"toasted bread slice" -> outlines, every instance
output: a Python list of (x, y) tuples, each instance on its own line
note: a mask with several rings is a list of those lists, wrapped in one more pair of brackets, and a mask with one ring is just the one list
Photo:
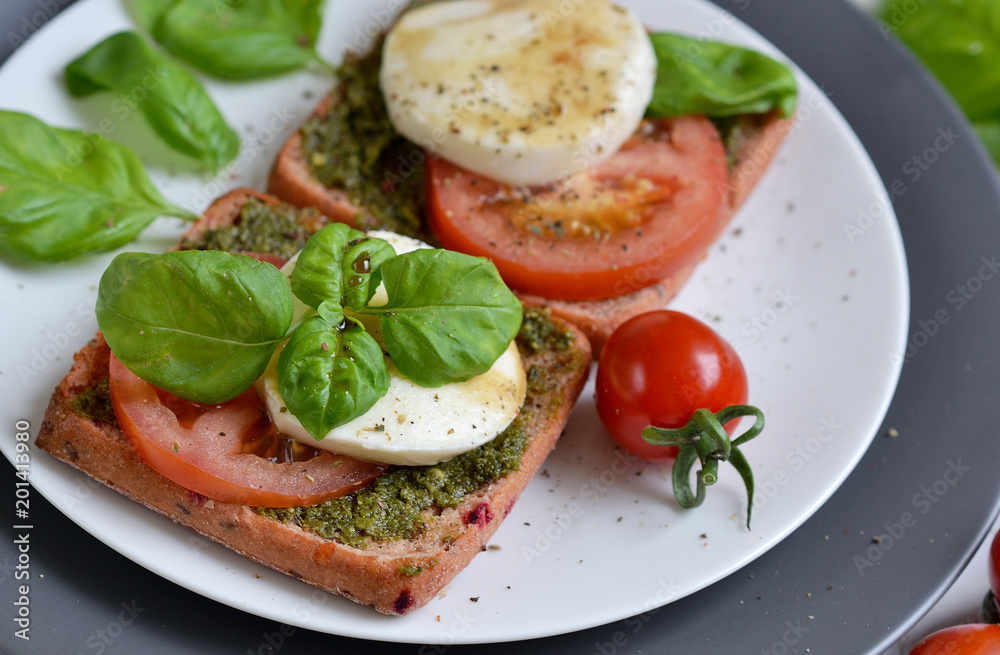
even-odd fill
[[(695, 266), (688, 266), (671, 276), (638, 291), (614, 298), (588, 301), (560, 301), (524, 294), (518, 296), (528, 305), (549, 307), (553, 314), (581, 327), (591, 343), (595, 358), (609, 336), (619, 325), (633, 316), (662, 307), (682, 288), (694, 270)], [(731, 217), (744, 202), (763, 175), (792, 126), (791, 119), (782, 117), (775, 111), (768, 114), (741, 116), (734, 120), (727, 145), (730, 164), (725, 212)], [(268, 191), (286, 202), (301, 207), (315, 207), (332, 219), (354, 225), (361, 222), (360, 229), (371, 229), (362, 208), (355, 206), (344, 191), (326, 187), (313, 177), (303, 154), (301, 133), (297, 131), (286, 141), (270, 173)], [(331, 104), (337, 101), (343, 89), (337, 88), (318, 104), (313, 113), (314, 118), (325, 116)]]
[(146, 465), (113, 420), (93, 419), (78, 412), (80, 398), (108, 378), (109, 349), (100, 335), (75, 356), (75, 364), (57, 388), (51, 400), (36, 442), (38, 447), (136, 501), (253, 560), (328, 591), (368, 605), (385, 614), (404, 614), (426, 604), (482, 551), (557, 441), (589, 371), (590, 347), (583, 334), (568, 324), (563, 325), (574, 337), (566, 350), (535, 353), (521, 350), (525, 366), (545, 370), (550, 382), (542, 393), (530, 393), (523, 407), (524, 429), (531, 437), (518, 469), (466, 496), (459, 506), (426, 511), (428, 528), (420, 537), (354, 547), (260, 513), (250, 507), (206, 499), (161, 476)]
[[(542, 348), (526, 337), (517, 339), (525, 370), (532, 371), (532, 382), (518, 422), (529, 440), (517, 469), (469, 493), (458, 506), (424, 510), (426, 529), (414, 538), (350, 546), (335, 538), (327, 539), (292, 522), (285, 522), (249, 507), (207, 499), (161, 476), (145, 464), (123, 433), (107, 403), (93, 400), (108, 378), (110, 351), (101, 334), (74, 356), (75, 364), (53, 393), (35, 445), (121, 493), (255, 561), (388, 614), (404, 614), (426, 604), (483, 549), (557, 441), (590, 371), (591, 348), (582, 331), (556, 318), (545, 325), (554, 326), (557, 346)], [(273, 206), (277, 200), (242, 188), (218, 200), (185, 236), (188, 240), (202, 237), (207, 229), (231, 225), (239, 220), (241, 210), (251, 197)], [(306, 213), (304, 223), (315, 231), (315, 216)]]
[[(299, 207), (313, 207), (332, 219), (356, 227), (355, 219), (361, 210), (351, 202), (346, 192), (339, 189), (326, 187), (312, 176), (303, 152), (301, 131), (296, 131), (285, 143), (280, 151), (270, 174), (268, 184), (268, 192), (286, 202)], [(338, 91), (335, 90), (332, 95), (326, 96), (314, 109), (313, 116), (324, 116)]]

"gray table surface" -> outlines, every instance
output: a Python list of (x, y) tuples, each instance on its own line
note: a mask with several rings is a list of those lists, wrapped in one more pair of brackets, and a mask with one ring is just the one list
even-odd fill
[[(884, 426), (906, 427), (907, 439), (878, 438), (840, 490), (807, 522), (768, 554), (711, 587), (644, 617), (641, 632), (633, 632), (635, 623), (620, 622), (564, 636), (516, 644), (525, 653), (788, 653), (877, 655), (891, 646), (946, 590), (975, 551), (997, 514), (1000, 480), (990, 463), (1000, 458), (1000, 440), (996, 440), (1000, 352), (1000, 285), (988, 286), (906, 365)], [(0, 620), (0, 651), (15, 653), (186, 653), (441, 652), (441, 648), (372, 643), (323, 635), (275, 623), (214, 603), (147, 572), (88, 535), (51, 506), (33, 506), (32, 575), (33, 632), (30, 643), (14, 638), (11, 618)], [(968, 134), (970, 128), (922, 70), (853, 6), (839, 0), (808, 4), (793, 0), (715, 0), (771, 40), (821, 85), (857, 132), (887, 185), (902, 175), (902, 165), (929, 145), (940, 127)], [(911, 284), (911, 335), (945, 303), (946, 293), (973, 274), (980, 258), (1000, 254), (1000, 200), (991, 163), (973, 141), (960, 142), (895, 203), (907, 251)], [(970, 464), (964, 476), (904, 533), (873, 567), (860, 576), (853, 557), (866, 554), (871, 538), (914, 509), (913, 497), (940, 480), (950, 461)], [(0, 5), (1, 60), (67, 0), (3, 0)], [(13, 469), (5, 464), (7, 502), (0, 502), (0, 616), (12, 617), (17, 590), (12, 567), (17, 558), (13, 516)], [(447, 648), (449, 652), (506, 653), (511, 644)]]

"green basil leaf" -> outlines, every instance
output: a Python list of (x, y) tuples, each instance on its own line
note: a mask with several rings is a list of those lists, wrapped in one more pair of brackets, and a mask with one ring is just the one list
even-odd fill
[(353, 239), (346, 244), (341, 262), (343, 306), (352, 309), (364, 309), (373, 297), (382, 280), (381, 267), (385, 262), (397, 256), (394, 247), (385, 240), (365, 235), (363, 238)]
[(53, 128), (26, 114), (0, 110), (0, 252), (12, 257), (49, 261), (65, 260), (88, 252), (109, 250), (130, 242), (156, 217), (166, 215), (195, 221), (196, 216), (167, 201), (150, 182), (138, 157), (128, 149), (107, 139), (101, 134)]
[(885, 36), (894, 32), (933, 73), (965, 112), (980, 139), (996, 163), (1000, 166), (1000, 95), (997, 91), (1000, 77), (1000, 4), (989, 0), (924, 0), (914, 5), (900, 0), (888, 0), (882, 4), (878, 23)]
[(70, 93), (78, 98), (102, 91), (113, 91), (143, 114), (152, 129), (168, 146), (203, 163), (214, 171), (237, 156), (240, 145), (239, 136), (227, 123), (200, 82), (182, 67), (149, 46), (141, 36), (132, 32), (121, 32), (109, 37), (69, 64), (66, 69), (66, 82)]
[(336, 325), (343, 319), (343, 308), (363, 309), (374, 294), (381, 280), (380, 267), (382, 263), (395, 256), (395, 251), (386, 241), (371, 237), (342, 223), (332, 223), (321, 229), (309, 239), (297, 259), (291, 277), (291, 287), (294, 294), (307, 305), (316, 309), (330, 323)]
[(432, 387), (467, 380), (488, 370), (518, 332), (522, 318), (522, 306), (516, 297), (503, 283), (494, 265), (488, 260), (439, 249), (422, 249), (400, 255), (383, 263), (380, 268), (388, 297), (387, 305), (366, 309), (360, 313), (379, 315), (383, 339), (395, 365), (402, 374), (419, 386)]
[(1000, 94), (997, 89), (1000, 78), (1000, 4), (990, 0), (923, 0), (915, 4), (894, 0), (890, 0), (881, 7), (880, 24), (885, 33), (893, 29), (903, 42), (916, 54), (952, 95), (972, 122), (1000, 119)]
[(766, 113), (776, 108), (785, 116), (793, 114), (797, 101), (797, 84), (793, 73), (788, 67), (758, 52), (737, 46), (669, 33), (656, 33), (649, 35), (658, 61), (657, 77), (647, 116), (659, 118), (691, 114), (701, 114), (716, 118), (750, 114)]
[(132, 0), (126, 3), (130, 14), (134, 21), (147, 32), (151, 33), (162, 15), (164, 14), (171, 4), (171, 0)]
[(96, 311), (98, 323), (116, 357), (141, 378), (180, 397), (197, 402), (217, 403), (229, 400), (247, 389), (264, 371), (275, 348), (284, 339), (292, 320), (293, 298), (284, 275), (272, 265), (249, 257), (218, 251), (179, 251), (162, 254), (124, 253), (114, 259), (100, 281)]
[(380, 346), (364, 329), (349, 321), (338, 327), (332, 326), (319, 316), (313, 316), (305, 321), (292, 335), (282, 351), (278, 361), (278, 380), (279, 392), (289, 410), (313, 437), (321, 439), (332, 429), (364, 414), (389, 390), (390, 378)]
[(175, 56), (208, 74), (218, 78), (235, 81), (245, 81), (278, 75), (301, 68), (314, 61), (322, 63), (314, 49), (322, 18), (323, 0), (217, 0), (210, 2), (203, 0), (175, 0), (159, 17), (152, 30), (153, 37)]

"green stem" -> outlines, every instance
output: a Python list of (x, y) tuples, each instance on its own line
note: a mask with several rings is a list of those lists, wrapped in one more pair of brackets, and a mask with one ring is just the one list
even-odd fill
[(751, 468), (745, 457), (737, 447), (733, 447), (729, 461), (730, 461), (740, 474), (744, 482), (747, 493), (748, 500), (747, 519), (747, 527), (750, 531), (750, 526), (754, 488), (754, 482)]
[[(684, 427), (670, 429), (650, 426), (643, 430), (642, 436), (646, 442), (655, 445), (680, 447), (672, 472), (673, 489), (678, 502), (684, 509), (700, 506), (705, 498), (705, 488), (715, 483), (718, 478), (719, 461), (729, 461), (737, 470), (743, 480), (748, 498), (747, 527), (750, 528), (754, 487), (752, 469), (738, 446), (756, 437), (764, 428), (764, 415), (760, 409), (749, 405), (733, 405), (714, 413), (706, 409), (697, 409)], [(734, 440), (730, 440), (724, 427), (729, 421), (745, 416), (754, 416), (756, 420), (752, 427)], [(702, 465), (696, 477), (696, 491), (691, 488), (690, 473), (696, 458)]]
[(699, 477), (697, 488), (697, 494), (692, 491), (690, 484), (690, 472), (694, 462), (698, 459), (698, 455), (693, 445), (687, 444), (681, 447), (674, 465), (672, 472), (674, 492), (678, 503), (682, 508), (689, 509), (701, 505), (705, 496), (705, 488)]
[(702, 435), (710, 437), (714, 442), (712, 450), (700, 449), (699, 452), (704, 452), (708, 456), (724, 461), (728, 459), (732, 445), (721, 421), (710, 411), (706, 409), (700, 409), (695, 411), (689, 423), (696, 425)]

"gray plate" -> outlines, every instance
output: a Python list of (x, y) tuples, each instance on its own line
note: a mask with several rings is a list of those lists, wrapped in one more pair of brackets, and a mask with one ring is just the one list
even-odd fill
[[(919, 66), (862, 14), (845, 2), (715, 0), (789, 54), (829, 95), (860, 137), (893, 197), (908, 256), (911, 287), (910, 355), (882, 430), (855, 471), (817, 514), (775, 548), (740, 571), (698, 593), (648, 614), (573, 634), (517, 644), (522, 652), (721, 654), (790, 653), (880, 655), (948, 589), (981, 542), (998, 510), (1000, 441), (996, 436), (1000, 357), (1000, 199), (993, 166), (974, 140), (968, 124)], [(31, 641), (16, 640), (11, 619), (0, 622), (0, 648), (16, 653), (362, 653), (508, 653), (509, 645), (440, 648), (385, 644), (333, 637), (277, 624), (210, 601), (148, 572), (92, 538), (35, 494), (32, 498), (31, 567)], [(0, 60), (67, 0), (4, 0), (0, 5)], [(7, 464), (9, 485), (0, 530), (0, 604), (9, 618), (17, 593), (12, 472)], [(890, 427), (900, 432), (896, 439), (884, 436)]]

